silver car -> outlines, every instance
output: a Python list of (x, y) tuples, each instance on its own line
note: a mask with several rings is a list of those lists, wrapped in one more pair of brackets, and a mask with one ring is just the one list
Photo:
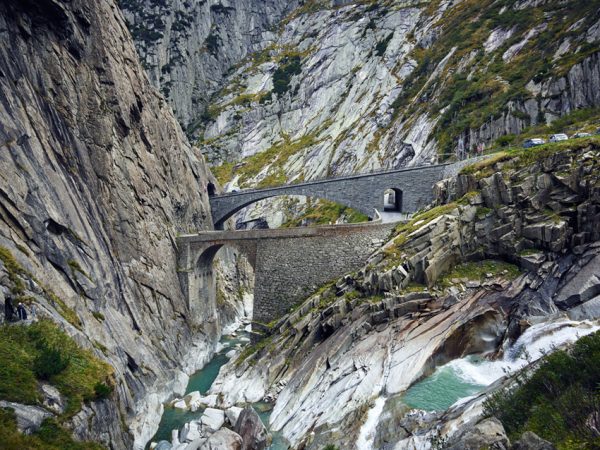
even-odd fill
[(556, 142), (565, 141), (569, 139), (567, 135), (563, 133), (557, 133), (559, 134), (554, 134), (550, 137), (549, 142)]
[(531, 148), (537, 146), (542, 145), (546, 143), (544, 139), (538, 138), (532, 138), (524, 141), (523, 146), (523, 148)]
[(579, 132), (572, 136), (576, 139), (581, 138), (590, 137), (592, 136), (591, 133), (583, 132)]

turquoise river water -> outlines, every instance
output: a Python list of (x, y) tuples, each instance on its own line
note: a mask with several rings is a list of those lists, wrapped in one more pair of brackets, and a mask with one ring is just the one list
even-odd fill
[[(203, 395), (205, 395), (218, 375), (220, 369), (229, 359), (225, 354), (237, 344), (243, 344), (241, 339), (229, 337), (224, 337), (221, 341), (224, 348), (213, 357), (203, 368), (191, 376), (186, 389), (185, 394), (195, 391), (199, 391)], [(157, 432), (151, 441), (157, 442), (162, 440), (171, 441), (171, 433), (173, 429), (180, 429), (188, 422), (199, 419), (203, 413), (203, 409), (199, 409), (195, 412), (180, 410), (175, 408), (165, 407)], [(271, 405), (264, 403), (258, 403), (253, 405), (264, 424), (269, 430), (269, 419), (271, 411)], [(288, 446), (287, 442), (279, 433), (270, 431), (274, 440), (268, 450), (287, 450)]]

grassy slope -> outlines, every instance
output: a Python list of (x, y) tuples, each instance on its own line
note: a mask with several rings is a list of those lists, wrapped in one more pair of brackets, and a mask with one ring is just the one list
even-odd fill
[[(102, 448), (96, 444), (75, 444), (68, 432), (61, 427), (61, 422), (70, 418), (82, 408), (84, 402), (105, 398), (112, 392), (113, 378), (113, 370), (111, 366), (97, 358), (91, 351), (83, 349), (54, 323), (49, 320), (42, 320), (29, 326), (18, 324), (4, 325), (0, 326), (0, 399), (24, 404), (41, 405), (43, 399), (38, 385), (43, 382), (51, 384), (59, 390), (66, 402), (65, 412), (55, 419), (48, 420), (41, 431), (32, 437), (25, 437), (17, 433), (11, 410), (0, 410), (0, 435), (2, 439), (2, 448), (26, 449), (31, 448), (65, 449)], [(26, 279), (33, 279), (31, 274), (23, 269), (8, 249), (0, 247), (0, 259), (8, 273), (16, 301), (30, 303), (33, 299), (27, 296)], [(79, 320), (74, 312), (48, 288), (44, 287), (43, 292), (64, 317), (76, 327), (80, 326)]]

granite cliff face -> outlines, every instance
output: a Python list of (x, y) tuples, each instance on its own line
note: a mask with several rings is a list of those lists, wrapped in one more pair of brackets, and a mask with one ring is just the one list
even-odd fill
[[(175, 233), (212, 228), (205, 186), (212, 177), (198, 153), (193, 151), (164, 98), (153, 89), (141, 65), (119, 8), (112, 0), (88, 1), (37, 0), (0, 2), (0, 193), (0, 243), (5, 261), (0, 266), (2, 292), (12, 291), (29, 303), (37, 305), (38, 316), (52, 318), (84, 347), (91, 349), (114, 368), (116, 392), (110, 401), (88, 403), (69, 423), (77, 437), (98, 441), (112, 448), (140, 448), (153, 434), (162, 410), (161, 401), (185, 387), (188, 374), (206, 360), (217, 338), (192, 325), (201, 321), (217, 323), (219, 317), (191, 318), (176, 274)], [(10, 254), (19, 266), (10, 265)]]
[(232, 68), (247, 55), (259, 51), (277, 39), (277, 26), (282, 17), (301, 3), (295, 0), (290, 2), (259, 0), (260, 1), (242, 0), (224, 1), (218, 0), (120, 0), (119, 4), (123, 10), (143, 63), (153, 84), (162, 91), (171, 104), (180, 122), (186, 127), (192, 127), (197, 124), (212, 95), (222, 87)]
[[(296, 5), (268, 4), (269, 21), (255, 20), (254, 40), (240, 34), (254, 14), (238, 3), (199, 6), (164, 3), (161, 8), (175, 10), (160, 16), (161, 28), (151, 39), (139, 37), (137, 43), (153, 79), (170, 92), (174, 83), (178, 86), (170, 98), (176, 109), (180, 109), (181, 97), (198, 98), (197, 90), (212, 95), (208, 105), (197, 103), (196, 114), (180, 113), (180, 118), (201, 147), (219, 180), (230, 189), (278, 184), (294, 180), (427, 163), (454, 155), (461, 157), (487, 147), (516, 141), (515, 136), (530, 128), (551, 123), (578, 110), (600, 106), (598, 53), (600, 14), (594, 2), (512, 1), (414, 1), (404, 0), (341, 2), (309, 0), (290, 12)], [(159, 7), (144, 3), (123, 2), (134, 35), (148, 36), (140, 31), (142, 24), (155, 30)], [(242, 215), (244, 220), (267, 217), (272, 226), (286, 220), (276, 216), (283, 210), (305, 210), (311, 206), (269, 201)], [(186, 47), (188, 56), (168, 65), (165, 54)], [(185, 27), (171, 24), (179, 8), (186, 17)], [(217, 64), (220, 74), (191, 79), (189, 73), (209, 73)]]

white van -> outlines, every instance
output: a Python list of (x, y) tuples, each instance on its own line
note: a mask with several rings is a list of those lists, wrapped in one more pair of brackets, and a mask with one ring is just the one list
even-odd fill
[(550, 137), (549, 141), (552, 142), (556, 142), (565, 141), (569, 139), (567, 135), (562, 133), (558, 133), (560, 134), (554, 134)]

